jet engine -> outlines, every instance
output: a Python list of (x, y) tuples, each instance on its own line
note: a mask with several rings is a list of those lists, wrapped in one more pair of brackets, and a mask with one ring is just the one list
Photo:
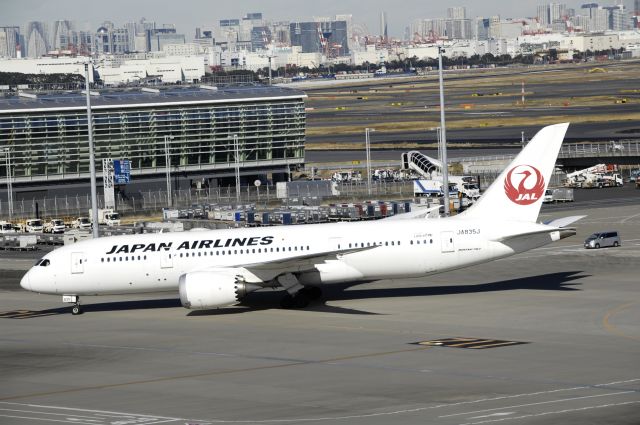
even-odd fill
[(222, 307), (236, 304), (245, 296), (250, 292), (260, 289), (261, 287), (257, 285), (244, 282), (242, 275), (237, 273), (237, 270), (230, 269), (221, 271), (211, 271), (193, 272), (182, 275), (179, 280), (179, 293), (181, 302), (184, 307), (190, 309), (209, 309)]

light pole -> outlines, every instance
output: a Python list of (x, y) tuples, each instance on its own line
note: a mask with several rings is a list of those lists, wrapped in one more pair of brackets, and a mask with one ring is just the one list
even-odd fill
[(236, 198), (237, 204), (241, 203), (240, 202), (240, 160), (239, 156), (238, 135), (236, 134), (233, 135), (234, 147), (235, 169)]
[(7, 193), (8, 207), (9, 221), (12, 221), (13, 209), (13, 204), (12, 181), (11, 162), (10, 149), (7, 147), (1, 151), (5, 154), (6, 176)]
[(93, 137), (93, 127), (90, 95), (91, 97), (89, 78), (89, 61), (85, 65), (85, 85), (86, 97), (87, 119), (87, 127), (89, 146), (89, 162), (90, 176), (92, 216), (92, 220), (93, 224), (92, 229), (92, 234), (93, 238), (99, 238), (99, 232), (98, 211), (97, 202), (97, 189), (95, 165), (95, 159)]
[(376, 128), (365, 128), (365, 140), (366, 160), (367, 180), (368, 194), (371, 195), (371, 166), (370, 161), (371, 163), (370, 154), (370, 132), (374, 132)]
[(167, 203), (168, 207), (172, 207), (171, 181), (170, 170), (171, 165), (170, 160), (169, 140), (173, 140), (175, 136), (164, 135), (165, 152), (166, 172), (167, 196)]
[(443, 73), (442, 55), (444, 52), (444, 48), (438, 45), (439, 75), (440, 105), (441, 119), (441, 145), (443, 181), (444, 203), (444, 210), (445, 216), (450, 216), (449, 199), (449, 189), (448, 168), (448, 164), (446, 144), (446, 136), (445, 113), (444, 96)]

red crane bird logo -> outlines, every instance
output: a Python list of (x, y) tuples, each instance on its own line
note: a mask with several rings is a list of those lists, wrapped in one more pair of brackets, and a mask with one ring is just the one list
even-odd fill
[[(515, 203), (521, 205), (530, 205), (541, 199), (545, 188), (545, 181), (542, 175), (538, 169), (529, 165), (520, 165), (511, 169), (507, 174), (504, 184), (505, 193), (510, 200)], [(524, 176), (515, 188), (512, 178), (516, 169), (515, 175), (520, 175)], [(535, 182), (531, 185), (531, 180), (535, 178)]]

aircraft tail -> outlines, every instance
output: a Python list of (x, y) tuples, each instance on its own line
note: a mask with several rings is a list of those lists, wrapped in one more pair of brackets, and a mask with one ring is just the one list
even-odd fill
[(558, 154), (568, 128), (569, 123), (544, 126), (507, 167), (471, 208), (463, 213), (461, 217), (475, 218), (480, 217), (490, 217), (500, 220), (532, 222), (536, 222), (542, 203), (544, 194), (555, 166)]

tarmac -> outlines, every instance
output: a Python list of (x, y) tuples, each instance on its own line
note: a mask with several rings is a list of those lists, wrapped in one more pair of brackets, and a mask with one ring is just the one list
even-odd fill
[[(39, 254), (0, 254), (0, 423), (10, 425), (60, 423), (96, 425), (241, 423), (246, 424), (478, 424), (501, 423), (526, 424), (636, 424), (640, 422), (640, 297), (638, 277), (640, 254), (640, 203), (610, 203), (606, 200), (543, 208), (540, 220), (585, 213), (575, 237), (507, 259), (431, 277), (326, 287), (324, 299), (303, 310), (279, 310), (277, 292), (252, 293), (241, 306), (195, 313), (181, 308), (176, 294), (83, 298), (85, 314), (74, 317), (58, 298), (24, 292), (17, 286), (22, 272)], [(586, 251), (581, 244), (591, 232), (618, 229), (624, 242), (621, 247)]]

